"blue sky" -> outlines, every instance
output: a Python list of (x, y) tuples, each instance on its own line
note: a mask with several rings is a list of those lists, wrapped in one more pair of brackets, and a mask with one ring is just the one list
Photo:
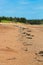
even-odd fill
[(19, 17), (24, 17), (28, 19), (43, 19), (43, 0), (0, 0), (0, 16), (6, 16)]

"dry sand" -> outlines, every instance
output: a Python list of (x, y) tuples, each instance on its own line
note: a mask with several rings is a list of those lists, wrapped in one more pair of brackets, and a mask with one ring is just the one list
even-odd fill
[(20, 24), (16, 24), (12, 23), (14, 24), (0, 24), (0, 65), (43, 65), (43, 26), (41, 25), (30, 25)]

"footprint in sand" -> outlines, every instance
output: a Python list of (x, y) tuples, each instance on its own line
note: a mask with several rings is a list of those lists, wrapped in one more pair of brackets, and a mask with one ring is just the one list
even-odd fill
[(5, 47), (7, 48), (1, 48), (0, 51), (9, 52), (17, 53), (17, 51), (9, 47)]

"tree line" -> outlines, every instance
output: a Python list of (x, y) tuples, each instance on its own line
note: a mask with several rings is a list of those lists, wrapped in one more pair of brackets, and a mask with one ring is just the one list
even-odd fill
[(28, 24), (43, 24), (43, 19), (39, 20), (29, 20), (25, 18), (20, 17), (22, 18), (14, 17), (8, 17), (2, 16), (4, 17), (0, 17), (0, 22), (3, 20), (11, 21), (12, 22), (16, 22), (17, 23), (18, 22)]

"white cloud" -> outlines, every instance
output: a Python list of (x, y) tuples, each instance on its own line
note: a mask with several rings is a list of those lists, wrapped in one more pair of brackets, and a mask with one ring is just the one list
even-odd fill
[(9, 14), (9, 13), (12, 14), (16, 12), (13, 10), (6, 10), (5, 12)]
[(36, 9), (43, 9), (43, 6), (39, 6), (41, 7), (37, 7)]
[(37, 7), (33, 8), (36, 10), (43, 10), (43, 6), (39, 6)]
[(19, 0), (18, 2), (19, 4), (26, 5), (30, 3), (29, 1), (23, 0)]
[(20, 4), (25, 5), (30, 4), (27, 2), (22, 1), (24, 2), (19, 2)]

